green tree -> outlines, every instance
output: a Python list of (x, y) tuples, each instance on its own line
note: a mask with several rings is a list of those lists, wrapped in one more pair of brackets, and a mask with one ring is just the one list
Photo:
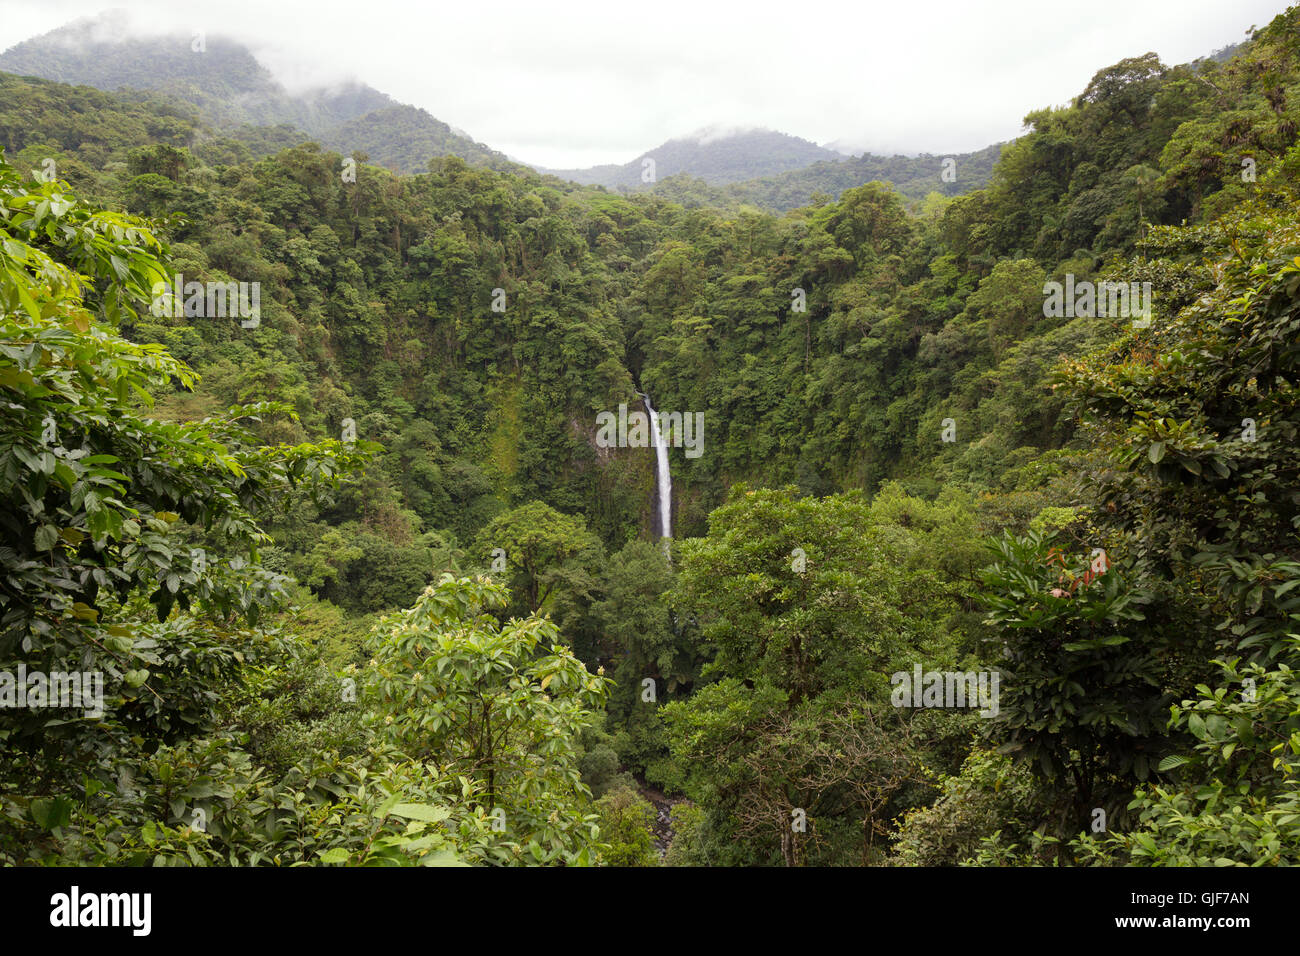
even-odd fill
[(510, 584), (523, 601), (527, 612), (534, 612), (543, 609), (559, 587), (591, 586), (585, 563), (574, 560), (580, 557), (589, 558), (599, 542), (588, 532), (583, 518), (563, 514), (541, 502), (531, 502), (495, 517), (479, 534), (475, 544), (476, 555), (488, 566), (503, 553), (506, 566), (511, 572)]
[[(151, 281), (164, 272), (160, 257), (167, 252), (142, 222), (91, 208), (68, 193), (65, 184), (26, 182), (0, 160), (0, 385), (9, 399), (0, 429), (0, 522), (7, 542), (0, 550), (4, 613), (0, 618), (0, 658), (47, 666), (75, 655), (104, 669), (110, 680), (139, 688), (149, 672), (128, 628), (110, 618), (117, 605), (146, 594), (163, 622), (174, 606), (195, 607), (226, 620), (240, 614), (255, 624), (263, 606), (279, 588), (278, 577), (257, 568), (258, 548), (268, 540), (258, 521), (294, 487), (330, 486), (365, 459), (367, 452), (336, 443), (262, 446), (248, 427), (259, 416), (287, 411), (274, 403), (232, 409), (223, 417), (176, 424), (147, 417), (154, 392), (169, 390), (173, 378), (189, 388), (198, 376), (159, 346), (139, 346), (123, 338), (104, 322), (127, 319), (148, 299)], [(39, 734), (45, 718), (21, 717), (23, 736)]]
[(799, 499), (793, 489), (751, 491), (741, 486), (710, 517), (710, 535), (680, 544), (681, 562), (673, 603), (679, 614), (696, 618), (702, 637), (718, 652), (702, 676), (713, 679), (687, 700), (662, 707), (671, 756), (685, 770), (687, 794), (705, 810), (711, 859), (733, 862), (873, 861), (885, 837), (894, 799), (916, 774), (920, 745), (910, 727), (910, 715), (890, 705), (890, 675), (923, 658), (937, 666), (956, 657), (950, 638), (936, 638), (935, 620), (953, 607), (930, 571), (908, 568), (896, 558), (897, 536), (875, 526), (869, 504), (859, 495)]
[(985, 574), (989, 615), (1007, 655), (999, 711), (991, 729), (1003, 749), (1054, 787), (1066, 831), (1085, 825), (1091, 808), (1111, 806), (1111, 817), (1121, 817), (1114, 805), (1138, 783), (1151, 778), (1168, 745), (1163, 733), (1172, 693), (1175, 635), (1160, 625), (1161, 615), (1147, 610), (1155, 598), (1135, 587), (1126, 568), (1100, 549), (1076, 555), (1033, 532), (1022, 539), (1007, 535), (995, 543), (997, 559)]
[(604, 704), (606, 680), (593, 674), (559, 642), (554, 624), (535, 616), (501, 625), (486, 612), (505, 605), (509, 591), (482, 578), (454, 578), (447, 573), (409, 609), (381, 620), (372, 639), (373, 660), (368, 672), (368, 692), (378, 700), (378, 717), (407, 754), (438, 768), (440, 773), (471, 781), (482, 802), (479, 813), (495, 830), (506, 834), (491, 852), (497, 862), (590, 862), (598, 830), (595, 816), (588, 811), (589, 790), (581, 783), (579, 734)]
[(601, 838), (608, 846), (600, 855), (607, 865), (625, 867), (659, 866), (659, 860), (655, 846), (653, 826), (655, 818), (655, 808), (632, 788), (620, 788), (607, 793), (596, 802), (596, 809), (599, 814)]

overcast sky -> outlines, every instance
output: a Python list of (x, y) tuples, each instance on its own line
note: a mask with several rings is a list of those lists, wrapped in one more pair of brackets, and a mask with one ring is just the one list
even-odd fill
[(1262, 26), (1289, 5), (1283, 0), (1102, 0), (1060, 3), (1049, 0), (788, 1), (612, 0), (401, 2), (394, 0), (144, 0), (110, 3), (75, 0), (0, 0), (0, 49), (109, 7), (123, 8), (154, 24), (241, 38), (289, 86), (353, 77), (416, 106), (517, 159), (557, 168), (629, 161), (669, 138), (711, 127), (768, 127), (812, 140), (879, 152), (963, 152), (1017, 136), (1027, 111), (1070, 101), (1104, 65), (1153, 50), (1168, 64), (1184, 62), (1241, 39), (1252, 25)]

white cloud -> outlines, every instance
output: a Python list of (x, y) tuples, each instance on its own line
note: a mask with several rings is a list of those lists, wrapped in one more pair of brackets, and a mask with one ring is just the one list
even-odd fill
[[(599, 0), (411, 4), (393, 0), (275, 0), (140, 0), (122, 5), (152, 24), (234, 35), (248, 43), (277, 75), (294, 88), (356, 77), (512, 156), (557, 168), (627, 161), (665, 140), (700, 129), (765, 127), (848, 149), (943, 153), (975, 149), (1019, 134), (1023, 115), (1040, 107), (1064, 104), (1081, 91), (1098, 68), (1154, 49), (1167, 64), (1185, 61), (1241, 39), (1250, 25), (1262, 26), (1288, 5), (1284, 0), (1096, 0), (1085, 7), (1029, 0), (844, 3), (840, 0), (807, 0), (794, 6), (767, 2), (706, 4), (696, 0), (615, 3)], [(0, 48), (102, 8), (79, 0), (0, 0)]]

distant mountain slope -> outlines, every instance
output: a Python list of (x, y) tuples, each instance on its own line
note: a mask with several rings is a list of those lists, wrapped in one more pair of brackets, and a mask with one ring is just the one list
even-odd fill
[[(616, 190), (647, 190), (687, 205), (753, 205), (779, 211), (807, 205), (818, 192), (836, 199), (843, 190), (874, 180), (889, 182), (907, 198), (922, 199), (932, 191), (953, 196), (986, 186), (1003, 144), (995, 144), (973, 153), (887, 157), (869, 154), (848, 156), (783, 133), (766, 130), (753, 130), (727, 135), (705, 135), (671, 140), (625, 164), (565, 170), (535, 167), (539, 172), (586, 185), (597, 185)], [(956, 180), (948, 183), (941, 179), (944, 159), (955, 159)], [(643, 181), (644, 159), (654, 159), (654, 182)]]
[(1246, 43), (1243, 41), (1229, 44), (1213, 52), (1205, 57), (1199, 58), (1192, 63), (1198, 63), (1204, 60), (1213, 61), (1219, 63), (1226, 63), (1236, 56), (1245, 49)]
[(181, 35), (139, 37), (131, 35), (128, 19), (115, 10), (99, 17), (79, 20), (41, 36), (23, 42), (0, 54), (0, 70), (114, 91), (123, 88), (158, 91), (197, 105), (207, 121), (219, 126), (289, 124), (315, 135), (364, 113), (394, 104), (384, 93), (353, 83), (332, 91), (317, 90), (299, 97), (291, 96), (244, 45), (216, 36), (206, 36), (202, 53), (192, 50), (192, 37)]
[[(657, 183), (653, 192), (688, 205), (732, 205), (742, 203), (780, 211), (808, 205), (816, 193), (823, 193), (836, 200), (844, 190), (875, 180), (891, 183), (905, 197), (919, 201), (933, 191), (950, 197), (986, 187), (1004, 144), (994, 144), (976, 152), (934, 156), (926, 154), (917, 157), (864, 155), (827, 162), (819, 162), (803, 168), (745, 182), (714, 186), (689, 177), (680, 177)], [(949, 183), (942, 178), (945, 159), (952, 159), (954, 179)]]
[(503, 155), (456, 132), (424, 111), (398, 102), (367, 85), (353, 82), (291, 95), (243, 44), (215, 35), (205, 36), (202, 53), (194, 51), (190, 35), (134, 36), (128, 16), (119, 10), (93, 18), (85, 18), (21, 43), (0, 54), (0, 70), (111, 91), (126, 89), (155, 91), (196, 106), (204, 122), (254, 143), (263, 137), (243, 127), (290, 126), (342, 152), (365, 152), (371, 162), (403, 172), (424, 171), (431, 157), (457, 154), (470, 163), (506, 168), (514, 165)]
[(817, 162), (838, 159), (839, 154), (798, 137), (770, 130), (749, 130), (735, 133), (705, 133), (670, 140), (624, 164), (609, 164), (583, 169), (553, 169), (534, 167), (540, 172), (587, 185), (600, 185), (609, 188), (645, 189), (643, 177), (644, 159), (653, 159), (656, 181), (686, 172), (715, 185), (754, 179), (804, 167)]
[(457, 155), (467, 161), (503, 170), (521, 168), (487, 146), (459, 135), (447, 124), (437, 119), (424, 110), (413, 106), (396, 103), (339, 124), (318, 137), (322, 145), (345, 154), (360, 149), (369, 154), (369, 161), (405, 173), (424, 172), (431, 156)]

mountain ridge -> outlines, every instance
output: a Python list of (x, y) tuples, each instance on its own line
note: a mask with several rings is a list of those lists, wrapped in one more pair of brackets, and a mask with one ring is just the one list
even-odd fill
[(506, 169), (515, 166), (505, 155), (456, 131), (421, 108), (402, 103), (362, 82), (351, 80), (291, 93), (244, 43), (212, 33), (199, 40), (176, 32), (145, 36), (134, 33), (127, 16), (118, 10), (92, 18), (81, 18), (56, 29), (21, 42), (0, 53), (0, 71), (115, 92), (134, 90), (160, 93), (196, 107), (205, 121), (238, 139), (242, 127), (264, 128), (288, 125), (326, 146), (346, 153), (364, 152), (370, 161), (406, 173), (423, 171), (434, 156), (456, 155), (471, 163)]
[[(623, 164), (605, 164), (584, 169), (556, 169), (511, 158), (416, 107), (353, 79), (291, 93), (242, 42), (212, 33), (199, 40), (178, 32), (142, 35), (125, 12), (116, 9), (94, 17), (83, 17), (0, 52), (0, 71), (119, 93), (131, 91), (161, 94), (196, 108), (206, 124), (262, 153), (308, 138), (343, 154), (364, 154), (368, 161), (400, 173), (424, 172), (432, 158), (455, 155), (474, 165), (517, 171), (525, 168), (576, 183), (620, 191), (649, 189), (671, 196), (687, 191), (689, 202), (751, 203), (782, 210), (807, 203), (816, 192), (833, 194), (874, 179), (890, 182), (911, 199), (921, 198), (930, 190), (917, 184), (918, 157), (854, 156), (772, 129), (711, 127), (673, 138)], [(983, 169), (953, 190), (940, 187), (937, 158), (932, 158), (935, 190), (955, 195), (986, 183)], [(645, 158), (654, 159), (654, 181), (642, 182)], [(704, 183), (703, 188), (674, 179), (684, 175)]]
[(720, 135), (712, 136), (703, 131), (669, 139), (623, 164), (602, 164), (590, 167), (557, 169), (534, 165), (539, 173), (558, 176), (583, 185), (599, 185), (608, 188), (639, 188), (648, 182), (643, 177), (646, 159), (653, 160), (654, 181), (682, 173), (689, 173), (716, 185), (744, 181), (804, 167), (818, 161), (835, 161), (839, 154), (802, 138), (770, 129), (753, 128)]

